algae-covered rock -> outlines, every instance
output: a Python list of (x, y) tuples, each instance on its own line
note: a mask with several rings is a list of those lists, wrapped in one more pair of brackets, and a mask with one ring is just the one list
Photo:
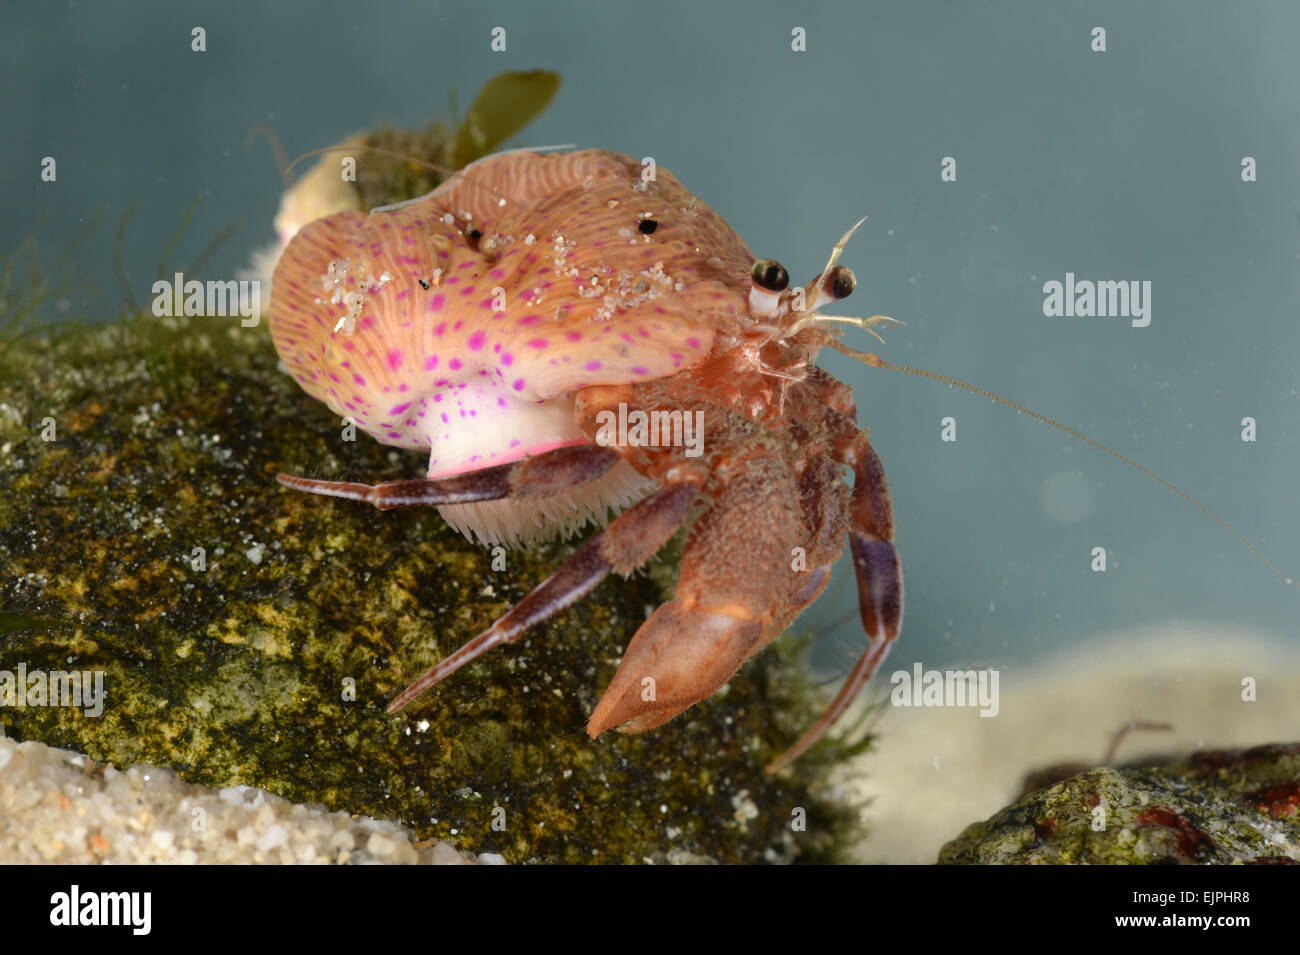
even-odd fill
[[(812, 721), (818, 707), (789, 647), (758, 655), (725, 690), (656, 732), (588, 740), (584, 723), (647, 608), (662, 602), (670, 565), (626, 581), (617, 577), (513, 647), (491, 652), (392, 717), (384, 705), (415, 675), (480, 631), (573, 551), (573, 542), (508, 553), (505, 571), (493, 571), (493, 554), (450, 531), (433, 511), (389, 510), (286, 491), (274, 481), (279, 470), (380, 480), (422, 474), (419, 457), (387, 449), (364, 436), (344, 441), (341, 425), (281, 372), (264, 327), (242, 328), (237, 319), (159, 319), (144, 315), (126, 323), (21, 341), (9, 351), (0, 374), (0, 672), (1, 720), (10, 736), (70, 748), (119, 766), (142, 762), (170, 768), (186, 781), (212, 786), (254, 785), (286, 798), (395, 821), (473, 852), (501, 853), (507, 861), (780, 860), (829, 857), (856, 815), (830, 797), (824, 774), (835, 748), (825, 747), (774, 779), (762, 767)], [(52, 671), (101, 673), (107, 698), (102, 708), (43, 705), (32, 689)]]
[(1300, 744), (1275, 744), (1244, 750), (1202, 752), (1170, 767), (1138, 769), (1095, 768), (1031, 793), (984, 822), (971, 825), (940, 852), (940, 864), (1027, 864), (1084, 863), (1096, 864), (1213, 863), (1292, 864), (1300, 861)]

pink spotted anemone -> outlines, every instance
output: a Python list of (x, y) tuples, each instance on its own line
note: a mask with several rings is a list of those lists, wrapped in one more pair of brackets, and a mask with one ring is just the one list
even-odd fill
[[(423, 198), (366, 213), (348, 210), (306, 225), (289, 244), (273, 275), (270, 325), (275, 345), (290, 374), (308, 393), (386, 444), (428, 452), (428, 476), (439, 478), (589, 441), (574, 422), (574, 392), (586, 386), (639, 382), (669, 376), (707, 356), (718, 333), (734, 334), (746, 309), (753, 255), (730, 227), (665, 169), (646, 172), (641, 163), (620, 154), (594, 150), (560, 154), (504, 153), (478, 161)], [(442, 517), (468, 537), (487, 543), (519, 544), (601, 519), (643, 495), (650, 485), (629, 464), (622, 462), (579, 492), (522, 501), (506, 500), (440, 506)]]

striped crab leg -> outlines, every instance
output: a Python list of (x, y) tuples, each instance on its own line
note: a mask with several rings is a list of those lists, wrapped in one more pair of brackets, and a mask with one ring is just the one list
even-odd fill
[(350, 482), (325, 481), (284, 474), (276, 477), (282, 485), (296, 490), (370, 503), (382, 510), (400, 507), (449, 505), (514, 497), (533, 497), (554, 494), (571, 486), (596, 480), (620, 459), (615, 451), (594, 445), (577, 445), (560, 448), (515, 462), (444, 477), (390, 481), (374, 485)]
[(858, 586), (860, 616), (868, 639), (867, 646), (839, 692), (815, 724), (792, 746), (768, 767), (768, 772), (776, 772), (800, 756), (816, 743), (847, 710), (886, 657), (900, 631), (903, 611), (903, 585), (901, 564), (893, 542), (894, 534), (892, 508), (883, 467), (864, 433), (855, 431), (849, 441), (838, 448), (838, 457), (855, 471), (855, 480), (850, 513), (850, 547)]
[(684, 521), (697, 495), (698, 480), (669, 480), (665, 487), (634, 505), (584, 545), (554, 573), (539, 584), (509, 611), (485, 631), (442, 660), (405, 689), (388, 705), (387, 712), (396, 713), (428, 689), (487, 651), (518, 640), (530, 628), (578, 601), (592, 590), (612, 571), (626, 575), (644, 563), (668, 541)]

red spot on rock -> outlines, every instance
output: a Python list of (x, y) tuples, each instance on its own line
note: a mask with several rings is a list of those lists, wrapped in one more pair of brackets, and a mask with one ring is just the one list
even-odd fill
[(1300, 807), (1300, 779), (1245, 794), (1245, 800), (1274, 818), (1294, 815)]
[(1213, 842), (1207, 834), (1200, 830), (1186, 817), (1162, 806), (1156, 806), (1147, 810), (1135, 819), (1135, 825), (1139, 827), (1154, 826), (1174, 830), (1177, 834), (1177, 846), (1178, 852), (1189, 859), (1196, 860), (1202, 849), (1213, 848)]

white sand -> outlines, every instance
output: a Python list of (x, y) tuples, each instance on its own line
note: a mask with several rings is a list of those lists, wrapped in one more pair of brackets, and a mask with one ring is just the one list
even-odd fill
[[(259, 789), (240, 786), (217, 790), (184, 783), (172, 772), (142, 765), (121, 772), (109, 765), (98, 772), (89, 757), (35, 743), (0, 738), (0, 862), (11, 864), (66, 863), (311, 863), (464, 864), (472, 860), (444, 842), (416, 849), (410, 832), (396, 824), (293, 803)], [(486, 856), (476, 862), (501, 862), (500, 856)]]

